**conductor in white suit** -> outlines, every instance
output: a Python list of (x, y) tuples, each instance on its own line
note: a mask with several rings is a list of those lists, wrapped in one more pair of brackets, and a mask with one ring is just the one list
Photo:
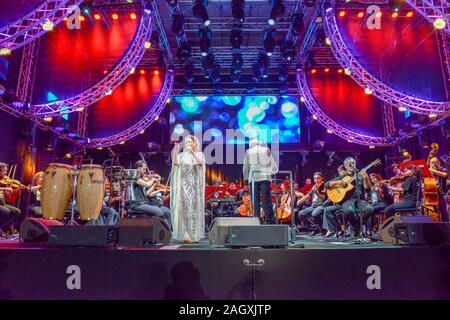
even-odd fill
[(265, 221), (267, 224), (271, 224), (275, 223), (274, 213), (270, 195), (270, 184), (272, 175), (278, 172), (278, 168), (269, 148), (263, 145), (256, 139), (252, 139), (250, 142), (250, 147), (246, 152), (243, 169), (244, 180), (248, 181), (250, 188), (250, 194), (253, 205), (253, 217), (259, 217), (260, 211), (260, 199), (262, 195), (262, 205), (265, 216)]

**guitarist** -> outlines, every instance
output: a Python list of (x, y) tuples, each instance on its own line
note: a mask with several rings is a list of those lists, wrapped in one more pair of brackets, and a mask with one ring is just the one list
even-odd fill
[[(358, 235), (360, 230), (359, 226), (360, 226), (358, 218), (359, 214), (359, 209), (357, 206), (359, 196), (359, 201), (363, 223), (372, 215), (374, 211), (372, 206), (367, 201), (363, 200), (363, 193), (369, 190), (370, 186), (369, 178), (367, 173), (365, 170), (361, 170), (353, 183), (355, 187), (347, 192), (342, 204), (342, 208), (341, 208), (345, 221), (349, 221), (354, 235)], [(348, 157), (344, 160), (345, 174), (328, 182), (325, 187), (329, 189), (337, 188), (341, 187), (346, 189), (347, 185), (342, 179), (347, 176), (354, 177), (357, 172), (356, 165), (356, 160), (352, 157)], [(360, 195), (358, 195), (358, 190), (362, 191)]]
[[(328, 230), (324, 237), (330, 237), (334, 235), (339, 236), (339, 233), (343, 233), (342, 229), (338, 234), (338, 227), (339, 225), (337, 217), (341, 212), (341, 208), (342, 202), (338, 203), (334, 203), (331, 205), (325, 207), (324, 212), (323, 225), (323, 229)], [(343, 176), (347, 173), (343, 164), (338, 167), (338, 177)], [(334, 179), (325, 183), (325, 188), (328, 188), (331, 181), (334, 181)]]
[(299, 221), (305, 225), (313, 229), (311, 235), (315, 235), (322, 232), (322, 216), (324, 209), (323, 201), (324, 201), (326, 196), (324, 186), (324, 180), (322, 172), (315, 172), (314, 175), (314, 185), (311, 190), (308, 194), (298, 201), (297, 206), (301, 205), (303, 201), (310, 200), (312, 205), (304, 209), (299, 212), (298, 217)]
[(441, 222), (449, 222), (449, 218), (447, 209), (446, 196), (447, 190), (447, 186), (446, 182), (448, 175), (447, 171), (440, 166), (440, 161), (437, 157), (433, 157), (429, 162), (429, 169), (436, 181), (438, 189), (439, 199), (439, 205), (438, 205), (441, 216)]

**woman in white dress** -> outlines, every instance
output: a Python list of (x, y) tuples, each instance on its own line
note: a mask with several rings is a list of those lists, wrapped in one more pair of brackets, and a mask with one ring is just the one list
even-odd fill
[(172, 151), (172, 171), (170, 191), (171, 193), (170, 198), (172, 214), (173, 232), (173, 239), (188, 242), (197, 242), (205, 236), (205, 213), (204, 209), (205, 197), (205, 160), (198, 139), (194, 136), (190, 135), (185, 138), (183, 150), (180, 154), (181, 146), (177, 143)]

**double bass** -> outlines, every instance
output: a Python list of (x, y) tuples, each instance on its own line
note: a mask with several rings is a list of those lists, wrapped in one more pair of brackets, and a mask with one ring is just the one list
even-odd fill
[[(431, 216), (434, 222), (439, 222), (439, 215), (437, 211), (437, 207), (439, 204), (439, 195), (437, 182), (434, 177), (424, 177), (423, 182), (423, 198), (424, 210), (425, 214)], [(437, 153), (439, 146), (437, 143), (433, 143), (431, 146), (432, 149), (429, 154), (427, 160), (427, 165), (430, 166), (431, 159), (435, 157)]]

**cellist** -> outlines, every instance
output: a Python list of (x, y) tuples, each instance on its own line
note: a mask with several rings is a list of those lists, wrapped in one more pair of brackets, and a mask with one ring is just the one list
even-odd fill
[(436, 181), (438, 190), (439, 202), (438, 206), (440, 213), (442, 222), (449, 222), (449, 215), (448, 215), (446, 199), (447, 187), (446, 182), (448, 175), (447, 171), (440, 166), (440, 160), (436, 157), (432, 157), (429, 162), (429, 169)]
[[(6, 204), (4, 193), (6, 191), (12, 191), (12, 188), (6, 184), (2, 184), (0, 187), (0, 226), (1, 236), (5, 235), (2, 233), (6, 233), (12, 225), (14, 225), (19, 216), (21, 212), (19, 208)], [(5, 180), (7, 176), (8, 169), (8, 165), (4, 163), (0, 162), (0, 181)]]

